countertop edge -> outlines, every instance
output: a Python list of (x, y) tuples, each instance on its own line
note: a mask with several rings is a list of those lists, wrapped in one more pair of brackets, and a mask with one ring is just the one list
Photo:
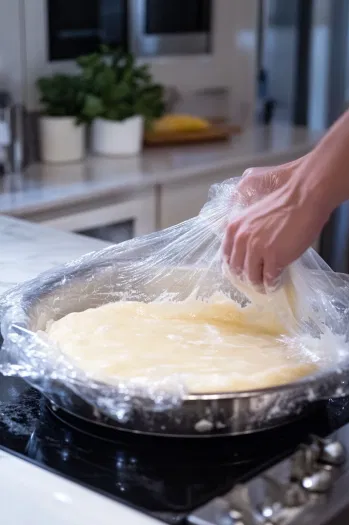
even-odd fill
[(103, 198), (117, 196), (127, 198), (154, 188), (160, 185), (172, 184), (183, 181), (183, 179), (193, 179), (220, 171), (236, 170), (260, 165), (266, 165), (269, 161), (277, 163), (279, 158), (281, 160), (285, 155), (296, 158), (305, 154), (318, 142), (314, 139), (305, 143), (276, 151), (269, 151), (251, 155), (241, 155), (237, 157), (215, 161), (208, 164), (202, 164), (187, 168), (172, 169), (169, 174), (164, 169), (164, 173), (149, 174), (149, 178), (141, 181), (134, 181), (129, 183), (118, 185), (115, 182), (107, 184), (102, 188), (92, 188), (88, 191), (80, 194), (64, 195), (60, 197), (56, 197), (52, 200), (30, 204), (13, 203), (6, 206), (0, 206), (0, 214), (22, 218), (26, 218), (41, 212), (54, 211), (77, 204), (83, 204), (92, 201), (102, 200)]

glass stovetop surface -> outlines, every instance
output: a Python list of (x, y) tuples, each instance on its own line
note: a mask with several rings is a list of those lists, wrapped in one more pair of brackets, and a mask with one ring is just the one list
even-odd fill
[(169, 523), (186, 523), (185, 518), (191, 511), (214, 497), (225, 493), (237, 483), (254, 475), (265, 467), (292, 452), (299, 444), (308, 440), (310, 434), (326, 435), (349, 422), (349, 398), (333, 400), (317, 405), (313, 413), (304, 419), (276, 429), (245, 436), (210, 438), (165, 438), (144, 436), (100, 428), (93, 424), (85, 423), (62, 412), (53, 413), (48, 406), (44, 397), (20, 379), (0, 376), (0, 447), (18, 455), (56, 473)]

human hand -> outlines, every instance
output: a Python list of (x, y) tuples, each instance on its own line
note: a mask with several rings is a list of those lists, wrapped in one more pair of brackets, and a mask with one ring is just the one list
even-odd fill
[(277, 166), (267, 167), (255, 167), (247, 169), (243, 174), (241, 179), (236, 188), (236, 192), (234, 197), (242, 207), (247, 207), (257, 202), (271, 193), (275, 191), (285, 184), (300, 165), (305, 157), (304, 157), (292, 162)]
[(297, 176), (295, 180), (291, 178), (277, 189), (257, 202), (253, 204), (241, 214), (232, 220), (227, 228), (223, 246), (224, 256), (232, 272), (245, 282), (260, 290), (273, 288), (278, 285), (283, 269), (299, 257), (314, 242), (328, 218), (332, 210), (327, 208), (324, 199), (320, 202), (317, 194), (308, 191), (305, 180)]

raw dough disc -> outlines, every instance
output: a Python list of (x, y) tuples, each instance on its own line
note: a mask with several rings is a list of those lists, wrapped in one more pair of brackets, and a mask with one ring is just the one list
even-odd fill
[(192, 393), (229, 392), (255, 389), (288, 383), (315, 372), (317, 368), (311, 357), (279, 340), (280, 328), (272, 317), (263, 319), (259, 324), (254, 310), (240, 308), (232, 302), (208, 303), (190, 301), (181, 303), (151, 303), (123, 302), (113, 303), (79, 313), (72, 313), (48, 326), (47, 334), (75, 364), (94, 378), (113, 384), (121, 379), (142, 378), (153, 384), (166, 378), (178, 376)]

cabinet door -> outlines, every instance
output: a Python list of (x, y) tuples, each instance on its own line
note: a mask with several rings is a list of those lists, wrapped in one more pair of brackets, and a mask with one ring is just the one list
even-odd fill
[(122, 197), (115, 198), (114, 204), (105, 204), (102, 200), (97, 204), (85, 204), (83, 209), (78, 210), (80, 211), (57, 210), (49, 216), (47, 213), (44, 217), (31, 217), (30, 220), (34, 222), (38, 222), (46, 226), (60, 230), (84, 233), (93, 237), (97, 236), (98, 229), (104, 229), (102, 239), (112, 241), (127, 240), (119, 237), (120, 227), (124, 230), (123, 235), (127, 234), (127, 230), (132, 231), (132, 236), (136, 237), (149, 234), (156, 230), (156, 200), (154, 191), (150, 191), (141, 194), (135, 198), (129, 199)]
[(207, 201), (209, 189), (213, 184), (221, 182), (232, 177), (241, 175), (241, 172), (235, 174), (225, 172), (221, 172), (204, 177), (194, 178), (190, 181), (185, 180), (180, 182), (166, 185), (162, 187), (160, 203), (160, 220), (161, 228), (169, 227), (196, 216)]

